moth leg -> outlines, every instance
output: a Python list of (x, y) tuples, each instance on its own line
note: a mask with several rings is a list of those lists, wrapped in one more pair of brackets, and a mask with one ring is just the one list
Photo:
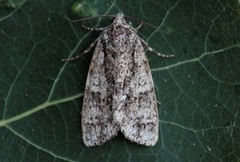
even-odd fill
[(137, 28), (135, 28), (136, 31), (140, 29), (143, 24), (142, 22)]
[(97, 28), (93, 28), (87, 27), (83, 25), (81, 25), (82, 27), (88, 30), (93, 31), (93, 30), (98, 31), (102, 31), (107, 29), (108, 27)]
[(92, 46), (93, 48), (99, 39), (99, 36), (98, 38), (94, 40), (86, 50), (80, 54), (74, 57), (66, 59), (62, 59), (62, 61), (70, 61), (75, 60), (79, 58), (84, 54), (88, 52), (92, 49)]
[(167, 58), (174, 57), (174, 55), (168, 55), (162, 54), (156, 51), (147, 44), (147, 41), (146, 43), (144, 39), (143, 41), (143, 39), (139, 37), (140, 41), (144, 44), (145, 47), (146, 45), (147, 49), (148, 50), (155, 53), (157, 56)]

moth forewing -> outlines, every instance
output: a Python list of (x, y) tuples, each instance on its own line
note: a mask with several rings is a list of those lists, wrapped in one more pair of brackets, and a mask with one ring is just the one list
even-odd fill
[(103, 50), (103, 44), (102, 44), (100, 39), (97, 44), (91, 62), (87, 79), (86, 84), (83, 102), (82, 115), (82, 127), (83, 141), (86, 146), (93, 146), (102, 144), (117, 134), (117, 132), (119, 129), (117, 125), (112, 117), (113, 113), (111, 105), (112, 100), (111, 93), (108, 92), (109, 87), (106, 83), (106, 80), (104, 66), (105, 53), (101, 51)]
[(120, 128), (126, 138), (137, 143), (148, 146), (152, 146), (156, 144), (158, 137), (158, 112), (155, 92), (152, 78), (151, 73), (146, 56), (144, 49), (141, 42), (139, 40), (136, 34), (132, 39), (132, 44), (129, 48), (130, 53), (125, 53), (132, 58), (127, 58), (130, 60), (125, 77), (124, 85), (122, 95), (127, 97), (118, 105), (122, 105), (114, 112), (114, 117), (120, 125)]

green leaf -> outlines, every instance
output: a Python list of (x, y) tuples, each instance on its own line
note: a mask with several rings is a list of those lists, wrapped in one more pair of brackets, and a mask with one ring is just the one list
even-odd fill
[[(239, 34), (240, 24), (239, 14), (240, 6), (238, 0), (200, 1), (179, 0), (165, 1), (161, 0), (143, 1), (111, 1), (107, 0), (91, 1), (75, 1), (71, 2), (67, 0), (39, 1), (14, 0), (0, 2), (0, 46), (1, 51), (0, 68), (0, 149), (0, 157), (1, 161), (104, 161), (236, 161), (240, 161), (240, 145), (239, 141), (240, 131), (240, 38)], [(82, 141), (80, 123), (80, 115), (86, 78), (93, 50), (76, 61), (62, 62), (62, 59), (75, 56), (88, 48), (91, 42), (99, 36), (100, 32), (88, 31), (81, 28), (81, 24), (91, 27), (104, 27), (110, 23), (110, 18), (98, 18), (74, 23), (64, 18), (78, 19), (91, 16), (102, 15), (114, 15), (121, 11), (127, 16), (135, 17), (147, 22), (168, 33), (162, 33), (155, 29), (145, 25), (138, 31), (139, 35), (148, 42), (151, 47), (164, 54), (174, 54), (175, 58), (167, 59), (160, 58), (150, 52), (147, 53), (159, 102), (160, 135), (158, 143), (153, 147), (144, 147), (128, 141), (121, 133), (100, 147), (86, 148)], [(130, 20), (136, 28), (140, 23)]]

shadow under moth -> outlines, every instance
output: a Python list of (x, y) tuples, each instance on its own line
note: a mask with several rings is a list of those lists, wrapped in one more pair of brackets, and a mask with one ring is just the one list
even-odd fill
[[(96, 44), (90, 65), (86, 82), (81, 118), (82, 132), (83, 143), (88, 147), (99, 145), (101, 145), (118, 134), (119, 130), (129, 140), (145, 146), (154, 146), (158, 140), (159, 124), (157, 102), (151, 73), (144, 48), (144, 46), (150, 51), (154, 52), (161, 57), (173, 57), (173, 55), (164, 55), (156, 52), (141, 38), (137, 34), (137, 30), (141, 27), (142, 23), (136, 28), (134, 28), (126, 22), (124, 15), (121, 13), (116, 15), (112, 23), (106, 27), (102, 28), (93, 28), (83, 27), (89, 30), (101, 30), (102, 32), (98, 38), (82, 54), (87, 53)], [(76, 56), (77, 57), (62, 60), (67, 61), (78, 59), (80, 55)]]

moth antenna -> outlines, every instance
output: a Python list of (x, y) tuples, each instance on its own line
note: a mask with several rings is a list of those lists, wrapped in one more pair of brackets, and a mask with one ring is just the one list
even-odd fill
[(72, 22), (78, 22), (82, 21), (96, 18), (101, 17), (117, 17), (113, 15), (96, 15), (98, 16), (94, 16), (80, 19), (76, 20), (69, 19), (68, 17), (64, 16), (64, 18)]
[[(140, 19), (129, 16), (123, 16), (126, 18), (134, 20), (147, 25), (163, 33), (170, 34), (171, 36), (171, 34), (163, 30), (162, 30), (151, 24), (146, 22), (147, 21), (140, 20)], [(102, 17), (117, 17), (114, 15), (96, 15), (98, 16), (94, 16), (80, 19), (76, 20), (69, 19), (68, 17), (64, 16), (64, 18), (72, 22), (78, 22), (91, 19)]]
[(171, 36), (171, 34), (165, 31), (160, 29), (153, 25), (144, 21), (137, 18), (136, 18), (129, 16), (123, 16), (129, 19), (131, 19), (139, 22), (147, 25), (153, 28), (158, 30), (159, 31), (163, 33), (170, 34)]

